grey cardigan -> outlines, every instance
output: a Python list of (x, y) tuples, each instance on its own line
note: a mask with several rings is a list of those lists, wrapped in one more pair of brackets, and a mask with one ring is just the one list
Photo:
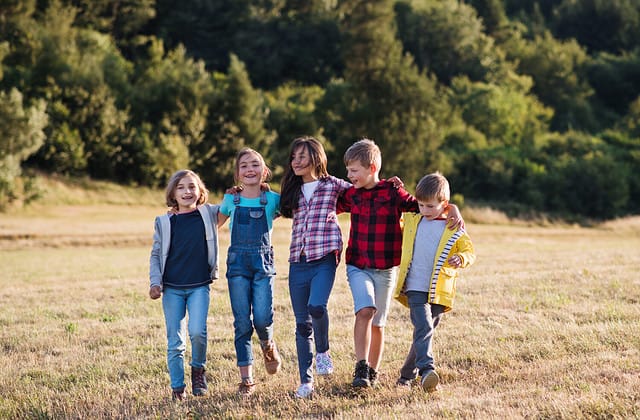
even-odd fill
[[(162, 279), (170, 245), (171, 231), (169, 215), (165, 214), (155, 218), (153, 242), (150, 259), (150, 287), (157, 286), (162, 287)], [(198, 207), (205, 226), (206, 241), (208, 249), (208, 262), (212, 281), (218, 279), (219, 275), (218, 228), (217, 226), (219, 205), (204, 204)]]

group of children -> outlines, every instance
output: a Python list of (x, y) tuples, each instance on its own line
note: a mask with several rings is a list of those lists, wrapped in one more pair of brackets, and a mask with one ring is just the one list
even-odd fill
[(313, 137), (301, 137), (292, 142), (288, 165), (281, 183), (281, 194), (265, 191), (264, 184), (271, 174), (261, 155), (252, 149), (242, 149), (236, 158), (235, 181), (239, 187), (224, 195), (222, 205), (207, 204), (208, 192), (198, 175), (188, 170), (179, 171), (170, 178), (166, 191), (166, 204), (172, 210), (156, 219), (150, 266), (150, 298), (162, 298), (168, 342), (167, 361), (174, 400), (185, 397), (184, 358), (188, 331), (192, 347), (191, 376), (193, 396), (206, 394), (205, 358), (207, 346), (206, 324), (210, 283), (218, 277), (218, 228), (230, 218), (231, 240), (227, 255), (227, 278), (234, 323), (234, 341), (240, 376), (239, 395), (249, 395), (254, 391), (252, 337), (254, 328), (258, 336), (267, 372), (274, 375), (280, 369), (281, 359), (273, 337), (273, 291), (275, 272), (271, 236), (273, 219), (280, 215), (293, 219), (289, 261), (289, 292), (296, 324), (295, 334), (300, 384), (295, 393), (296, 398), (309, 398), (314, 392), (313, 361), (317, 375), (330, 375), (334, 369), (329, 347), (329, 317), (327, 306), (344, 245), (337, 214), (348, 211), (352, 217), (346, 255), (347, 277), (354, 301), (354, 343), (356, 359), (352, 387), (375, 387), (384, 347), (384, 328), (392, 296), (408, 307), (414, 328), (413, 341), (397, 382), (398, 386), (410, 386), (419, 374), (424, 390), (434, 391), (439, 383), (432, 352), (433, 330), (453, 304), (457, 270), (472, 264), (475, 259), (474, 250), (457, 207), (449, 202), (450, 194), (448, 181), (439, 173), (427, 174), (418, 184), (415, 197), (404, 190), (400, 179), (380, 180), (381, 154), (377, 144), (365, 138), (350, 146), (344, 156), (349, 183), (327, 173), (327, 158), (321, 143)]

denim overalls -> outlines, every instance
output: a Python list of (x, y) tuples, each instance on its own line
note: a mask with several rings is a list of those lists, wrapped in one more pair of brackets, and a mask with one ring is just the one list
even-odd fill
[(273, 333), (273, 288), (275, 273), (273, 248), (271, 244), (266, 212), (267, 199), (264, 191), (260, 197), (260, 207), (241, 207), (239, 194), (234, 195), (234, 217), (231, 233), (231, 241), (227, 258), (227, 275), (231, 306), (234, 317), (235, 345), (238, 366), (247, 366), (253, 364), (251, 339), (254, 327), (260, 340), (271, 340)]

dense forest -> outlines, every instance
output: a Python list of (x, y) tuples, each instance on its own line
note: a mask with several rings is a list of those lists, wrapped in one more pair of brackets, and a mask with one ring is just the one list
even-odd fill
[(569, 218), (607, 219), (640, 212), (640, 0), (178, 0), (1, 0), (0, 17), (0, 202), (27, 201), (38, 192), (32, 181), (34, 174), (47, 172), (109, 180), (128, 185), (162, 187), (173, 170), (186, 167), (196, 170), (214, 192), (233, 183), (234, 154), (245, 145), (259, 150), (273, 169), (276, 183), (287, 162), (289, 145), (296, 136), (312, 135), (322, 140), (329, 154), (330, 172), (344, 177), (343, 153), (350, 144), (364, 136), (377, 141), (383, 152), (382, 177), (400, 175), (410, 191), (422, 174), (439, 169), (451, 180), (455, 201), (490, 205), (514, 215), (547, 214)]

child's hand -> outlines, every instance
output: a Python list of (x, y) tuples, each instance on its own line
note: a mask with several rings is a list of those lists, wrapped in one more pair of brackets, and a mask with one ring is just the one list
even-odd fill
[(156, 285), (155, 285), (150, 288), (149, 293), (150, 298), (154, 300), (159, 298), (160, 296), (161, 298), (162, 291), (160, 286)]
[(454, 255), (447, 260), (447, 261), (451, 267), (458, 268), (462, 265), (462, 258), (458, 255)]
[(451, 230), (463, 229), (465, 225), (461, 214), (457, 206), (454, 204), (449, 203), (447, 209), (448, 216), (447, 217), (447, 224)]
[(386, 180), (390, 183), (397, 189), (398, 188), (402, 188), (404, 185), (403, 181), (398, 177), (396, 176), (394, 176)]
[(225, 190), (225, 194), (227, 194), (234, 195), (232, 194), (240, 193), (243, 189), (243, 187), (239, 185), (228, 188), (229, 189)]

